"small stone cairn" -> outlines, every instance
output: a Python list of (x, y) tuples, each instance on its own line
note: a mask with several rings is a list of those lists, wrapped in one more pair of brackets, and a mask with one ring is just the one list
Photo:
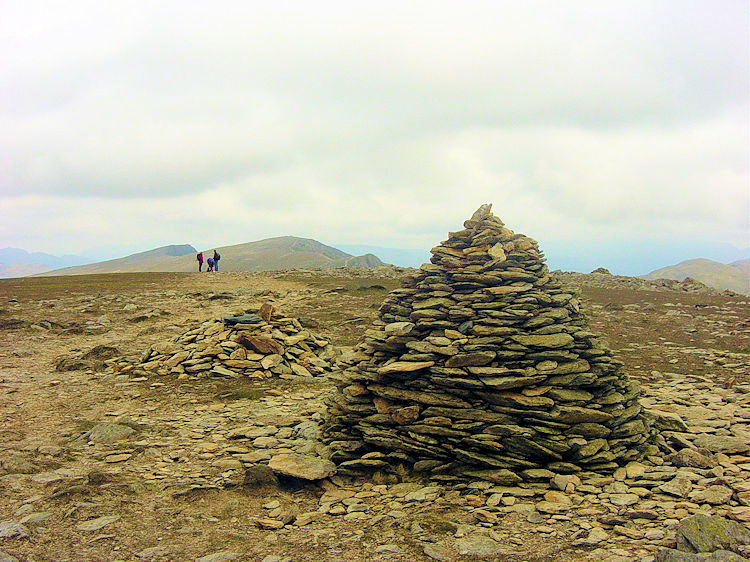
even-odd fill
[(338, 391), (329, 398), (325, 437), (341, 473), (393, 469), (400, 464), (444, 481), (468, 476), (505, 484), (549, 478), (556, 473), (594, 472), (608, 473), (637, 458), (648, 443), (650, 430), (641, 415), (640, 387), (625, 374), (600, 337), (588, 330), (576, 296), (552, 280), (536, 241), (508, 229), (491, 211), (491, 205), (482, 205), (464, 225), (465, 229), (450, 234), (448, 240), (431, 250), (432, 259), (404, 281), (402, 287), (391, 292), (380, 308), (380, 321), (369, 330), (353, 352), (343, 358), (344, 370), (336, 375)]
[(236, 378), (243, 376), (260, 379), (277, 377), (292, 379), (324, 375), (330, 372), (337, 353), (328, 340), (303, 328), (298, 319), (287, 317), (272, 318), (272, 310), (265, 304), (257, 314), (249, 314), (208, 321), (168, 342), (161, 342), (150, 347), (141, 358), (140, 364), (134, 365), (126, 360), (115, 361), (113, 367), (120, 372), (140, 370), (164, 375), (175, 374), (182, 377), (201, 376)]

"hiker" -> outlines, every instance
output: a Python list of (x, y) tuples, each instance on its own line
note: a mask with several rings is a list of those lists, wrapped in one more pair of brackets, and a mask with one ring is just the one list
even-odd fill
[(214, 271), (215, 262), (213, 258), (209, 257), (207, 261), (208, 269), (207, 267), (207, 272), (211, 272)]
[(199, 266), (199, 267), (198, 271), (201, 272), (204, 259), (202, 251), (197, 254), (197, 259)]
[(221, 258), (220, 254), (218, 253), (216, 249), (214, 249), (213, 259), (214, 263), (214, 271), (218, 271), (218, 263)]

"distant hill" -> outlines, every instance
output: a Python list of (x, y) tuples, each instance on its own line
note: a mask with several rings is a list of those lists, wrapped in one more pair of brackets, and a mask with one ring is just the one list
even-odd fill
[(748, 260), (739, 260), (740, 266), (726, 264), (702, 258), (683, 261), (678, 264), (658, 269), (640, 277), (647, 279), (671, 279), (682, 281), (688, 276), (717, 289), (724, 290), (728, 289), (739, 293), (750, 294), (750, 276), (742, 267), (743, 262), (747, 267)]
[[(220, 270), (233, 271), (248, 271), (327, 268), (343, 266), (358, 267), (374, 267), (382, 264), (381, 260), (372, 254), (353, 256), (347, 253), (314, 240), (289, 236), (285, 236), (236, 245), (216, 248), (221, 255)], [(197, 270), (196, 249), (188, 245), (167, 246), (146, 252), (138, 253), (122, 258), (47, 272), (41, 275), (77, 275), (101, 273), (136, 272), (188, 272)], [(213, 249), (202, 250), (206, 258), (212, 256)]]
[(695, 239), (677, 239), (651, 238), (640, 240), (627, 237), (619, 238), (592, 238), (584, 240), (575, 240), (552, 236), (538, 240), (545, 253), (550, 270), (560, 269), (568, 271), (589, 272), (599, 267), (605, 267), (614, 274), (632, 276), (639, 276), (667, 265), (674, 264), (700, 256), (725, 264), (750, 257), (750, 248), (739, 249), (731, 245)]
[(78, 275), (102, 273), (136, 272), (143, 271), (176, 271), (171, 269), (159, 269), (162, 265), (180, 257), (196, 254), (195, 248), (187, 243), (183, 245), (170, 245), (116, 259), (53, 270), (42, 274), (46, 276), (53, 275)]
[(394, 265), (406, 267), (418, 267), (422, 264), (429, 262), (431, 255), (427, 249), (406, 249), (364, 245), (344, 244), (335, 244), (336, 247), (346, 252), (354, 254), (363, 254), (367, 253), (374, 254), (386, 262)]
[(750, 259), (744, 259), (742, 260), (735, 261), (729, 264), (730, 266), (738, 268), (743, 271), (746, 275), (750, 276)]
[(9, 263), (0, 263), (0, 278), (8, 278), (23, 277), (41, 273), (52, 270), (46, 264), (31, 262), (22, 262)]
[(54, 269), (88, 263), (90, 260), (82, 256), (71, 255), (57, 256), (51, 254), (40, 252), (31, 252), (18, 248), (7, 247), (0, 249), (0, 278), (22, 277), (36, 274)]
[(58, 256), (41, 252), (31, 252), (18, 248), (7, 247), (0, 249), (0, 264), (9, 265), (18, 263), (43, 265), (50, 269), (65, 267), (84, 264), (92, 261), (81, 255), (68, 255)]
[(383, 262), (375, 255), (371, 253), (367, 253), (359, 256), (352, 256), (345, 259), (344, 265), (348, 267), (363, 268), (371, 268), (383, 265)]

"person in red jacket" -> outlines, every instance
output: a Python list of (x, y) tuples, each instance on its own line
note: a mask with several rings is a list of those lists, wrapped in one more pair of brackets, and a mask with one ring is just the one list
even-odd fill
[(201, 252), (200, 251), (197, 255), (197, 262), (198, 260), (199, 267), (198, 271), (201, 272), (204, 259), (203, 258), (203, 253)]

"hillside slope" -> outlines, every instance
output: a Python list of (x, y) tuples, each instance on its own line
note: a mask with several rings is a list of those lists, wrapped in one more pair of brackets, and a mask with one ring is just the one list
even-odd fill
[(746, 275), (750, 276), (750, 258), (747, 259), (739, 260), (729, 263), (730, 266), (737, 268), (744, 272)]
[(52, 269), (43, 263), (31, 262), (22, 262), (9, 263), (0, 263), (0, 278), (13, 278), (29, 276), (49, 271)]
[(194, 247), (188, 244), (181, 245), (168, 245), (151, 250), (134, 254), (120, 258), (50, 271), (40, 274), (44, 276), (71, 275), (79, 275), (103, 273), (136, 272), (145, 271), (176, 271), (171, 269), (159, 269), (162, 265), (185, 256), (193, 256), (196, 251)]
[(728, 289), (739, 293), (750, 294), (750, 276), (739, 267), (725, 264), (702, 258), (687, 260), (677, 264), (659, 269), (641, 277), (645, 279), (658, 279), (662, 278), (682, 281), (687, 277), (691, 277), (717, 289), (723, 290)]
[[(375, 255), (354, 256), (314, 240), (289, 236), (285, 236), (241, 244), (217, 248), (221, 256), (220, 271), (249, 271), (328, 268), (341, 266), (360, 267), (372, 267), (383, 264)], [(161, 252), (164, 248), (141, 253), (118, 259), (48, 272), (41, 275), (76, 275), (98, 273), (139, 272), (188, 272), (197, 270), (196, 251), (192, 246), (184, 246), (190, 250), (181, 255), (172, 255)], [(205, 258), (212, 256), (213, 249), (203, 250)]]

